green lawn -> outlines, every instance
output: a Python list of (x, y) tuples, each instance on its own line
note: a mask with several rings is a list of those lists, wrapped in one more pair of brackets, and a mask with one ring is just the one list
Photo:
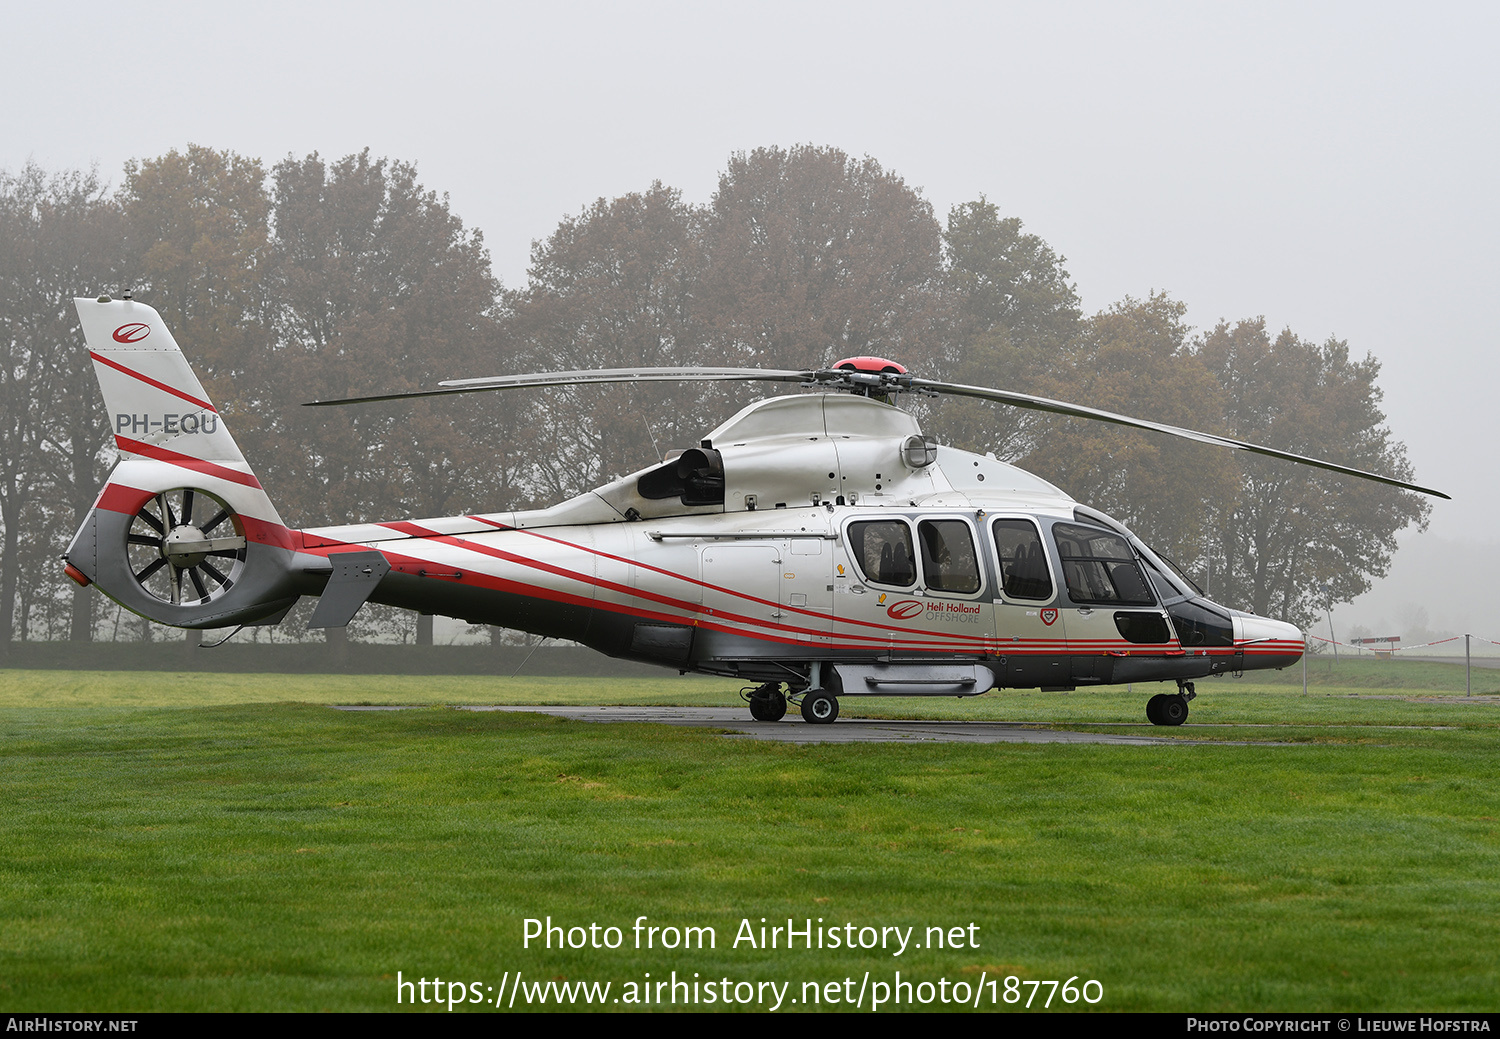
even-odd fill
[[(1185, 735), (1303, 746), (784, 745), (668, 727), (571, 723), (543, 716), (451, 711), (339, 712), (318, 704), (506, 702), (734, 703), (735, 684), (665, 676), (662, 681), (0, 672), (0, 1010), (396, 1010), (395, 975), (498, 986), (504, 978), (610, 982), (612, 1000), (626, 983), (669, 978), (789, 983), (785, 1000), (801, 998), (803, 982), (928, 981), (1098, 979), (1105, 1010), (1493, 1010), (1500, 971), (1500, 794), (1495, 790), (1496, 702), (1451, 703), (1451, 674), (1437, 673), (1432, 691), (1379, 685), (1349, 668), (1344, 683), (1312, 689), (1228, 679), (1202, 682)], [(1063, 694), (1010, 693), (963, 701), (863, 701), (895, 713), (1000, 718), (1087, 728), (1137, 723), (1148, 688)], [(837, 925), (926, 928), (977, 925), (978, 949), (763, 950), (732, 946), (742, 920)], [(556, 924), (623, 928), (621, 949), (522, 949), (523, 919), (551, 916)], [(714, 927), (714, 950), (634, 950), (629, 926), (641, 915), (649, 925)]]

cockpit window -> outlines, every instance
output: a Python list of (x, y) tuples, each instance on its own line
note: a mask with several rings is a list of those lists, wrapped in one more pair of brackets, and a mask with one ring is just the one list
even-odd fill
[(960, 520), (923, 520), (919, 527), (925, 582), (929, 590), (971, 594), (978, 591), (981, 583), (974, 540), (968, 524)]
[(1155, 600), (1128, 544), (1119, 535), (1095, 528), (1066, 523), (1055, 523), (1052, 532), (1060, 555), (1069, 599), (1079, 604), (1124, 605), (1155, 605)]
[(1171, 580), (1156, 567), (1149, 558), (1142, 556), (1141, 562), (1147, 575), (1159, 598), (1163, 601), (1181, 597), (1185, 594), (1183, 590), (1174, 585)]
[(906, 523), (898, 521), (853, 522), (849, 527), (849, 544), (851, 554), (866, 580), (872, 583), (906, 587), (912, 586), (917, 581), (914, 548), (910, 528)]
[(993, 523), (993, 533), (1004, 592), (1007, 597), (1015, 599), (1050, 600), (1053, 595), (1051, 575), (1043, 547), (1035, 526), (1028, 521), (1000, 519)]
[(1157, 556), (1171, 567), (1174, 573), (1189, 587), (1197, 592), (1200, 596), (1205, 594), (1203, 588), (1179, 565), (1173, 560), (1160, 552), (1156, 551)]
[(1204, 646), (1225, 647), (1234, 645), (1233, 621), (1200, 602), (1186, 601), (1170, 606), (1168, 610), (1184, 647)]

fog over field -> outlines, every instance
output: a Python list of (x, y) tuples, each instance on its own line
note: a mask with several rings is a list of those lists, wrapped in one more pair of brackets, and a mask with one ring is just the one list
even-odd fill
[(117, 185), (124, 162), (196, 143), (274, 162), (316, 151), (331, 159), (362, 150), (417, 163), (426, 187), (449, 194), (453, 211), (481, 231), (507, 286), (524, 285), (530, 246), (594, 200), (669, 183), (694, 204), (707, 201), (731, 151), (810, 142), (872, 157), (922, 190), (941, 220), (952, 206), (984, 195), (1064, 255), (1088, 313), (1159, 289), (1184, 302), (1196, 328), (1258, 316), (1316, 343), (1335, 336), (1380, 360), (1388, 426), (1407, 445), (1417, 481), (1454, 496), (1434, 503), (1428, 533), (1406, 532), (1389, 577), (1333, 616), (1340, 639), (1356, 624), (1375, 633), (1469, 631), (1500, 640), (1500, 577), (1492, 402), (1500, 378), (1491, 305), (1500, 279), (1500, 207), (1492, 173), (1500, 163), (1500, 78), (1492, 53), (1500, 10), (1487, 4), (906, 4), (874, 3), (366, 4), (143, 4), (5, 5), (7, 59), (0, 67), (0, 169), (89, 167)]

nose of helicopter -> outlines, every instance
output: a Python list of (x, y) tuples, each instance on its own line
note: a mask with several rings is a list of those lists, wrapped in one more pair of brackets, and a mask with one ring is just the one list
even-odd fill
[(1250, 614), (1237, 613), (1235, 617), (1236, 643), (1243, 648), (1246, 669), (1275, 669), (1287, 667), (1298, 662), (1305, 650), (1305, 639), (1301, 630), (1286, 622)]

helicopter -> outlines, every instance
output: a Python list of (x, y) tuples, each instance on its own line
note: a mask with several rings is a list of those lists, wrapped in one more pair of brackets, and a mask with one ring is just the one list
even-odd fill
[(102, 296), (75, 300), (120, 458), (63, 557), (67, 576), (153, 621), (193, 630), (278, 624), (304, 595), (319, 597), (308, 627), (344, 627), (368, 601), (576, 642), (613, 657), (740, 680), (753, 719), (778, 722), (795, 705), (809, 724), (833, 723), (845, 698), (865, 696), (975, 696), (997, 688), (1071, 689), (1101, 684), (1176, 683), (1146, 702), (1147, 719), (1158, 726), (1184, 723), (1200, 677), (1293, 666), (1306, 648), (1297, 626), (1214, 603), (1174, 564), (1122, 524), (1018, 466), (937, 443), (898, 402), (902, 395), (957, 395), (1133, 427), (1291, 461), (1440, 497), (1447, 495), (1400, 480), (1229, 438), (1020, 393), (920, 379), (883, 357), (851, 357), (819, 370), (704, 368), (601, 370), (455, 380), (418, 392), (308, 403), (321, 406), (532, 387), (666, 381), (760, 381), (808, 390), (759, 400), (663, 461), (549, 508), (299, 529), (286, 526), (157, 311), (139, 301)]

